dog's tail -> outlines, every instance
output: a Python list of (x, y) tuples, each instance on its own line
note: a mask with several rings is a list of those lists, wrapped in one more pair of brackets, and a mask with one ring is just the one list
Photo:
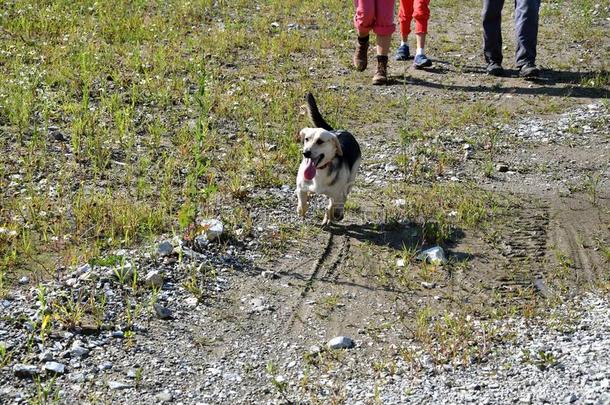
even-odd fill
[(308, 114), (311, 120), (314, 127), (318, 128), (322, 128), (328, 131), (332, 131), (333, 129), (325, 120), (322, 116), (318, 108), (314, 97), (311, 93), (307, 93), (306, 97)]

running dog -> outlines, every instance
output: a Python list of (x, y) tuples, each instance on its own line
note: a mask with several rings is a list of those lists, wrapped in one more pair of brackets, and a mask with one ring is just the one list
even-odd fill
[(308, 209), (308, 201), (309, 193), (316, 193), (325, 195), (329, 198), (329, 202), (322, 225), (328, 225), (332, 222), (342, 220), (344, 216), (344, 204), (355, 180), (361, 161), (361, 152), (359, 144), (351, 133), (343, 130), (334, 130), (324, 119), (318, 109), (315, 99), (310, 92), (306, 97), (308, 114), (314, 128), (303, 128), (298, 135), (303, 145), (303, 159), (299, 168), (296, 180), (296, 194), (298, 198), (297, 214), (304, 217)]

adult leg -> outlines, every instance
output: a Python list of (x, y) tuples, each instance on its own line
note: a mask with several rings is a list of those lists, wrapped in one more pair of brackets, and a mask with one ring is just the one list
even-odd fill
[(540, 0), (515, 0), (515, 30), (517, 46), (515, 55), (516, 61), (516, 66), (519, 68), (527, 64), (535, 65), (539, 18)]
[(501, 18), (501, 14), (504, 3), (504, 0), (484, 0), (483, 5), (482, 17), (483, 23), (484, 45), (484, 53), (485, 59), (488, 64), (494, 62), (501, 65), (503, 59), (502, 52)]

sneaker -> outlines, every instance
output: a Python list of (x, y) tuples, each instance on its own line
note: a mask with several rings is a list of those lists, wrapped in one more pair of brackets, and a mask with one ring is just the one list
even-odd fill
[(404, 61), (408, 60), (410, 56), (410, 52), (409, 47), (407, 44), (403, 44), (398, 47), (395, 57), (395, 60), (400, 61)]
[(500, 77), (504, 75), (504, 70), (500, 63), (496, 62), (489, 62), (486, 68), (486, 70), (487, 74), (493, 76)]
[(357, 44), (353, 57), (353, 63), (356, 70), (360, 71), (364, 71), (367, 66), (368, 58), (369, 36), (367, 36), (362, 38), (358, 37)]
[(539, 76), (540, 72), (539, 68), (532, 62), (527, 62), (526, 64), (521, 66), (519, 72), (519, 76), (523, 78), (535, 78)]
[(372, 81), (372, 85), (384, 85), (388, 83), (387, 74), (387, 69), (388, 57), (379, 55), (377, 57), (377, 69)]
[(421, 55), (416, 55), (414, 59), (414, 64), (413, 64), (416, 69), (421, 69), (425, 67), (430, 67), (432, 64), (431, 60), (425, 55), (423, 54), (419, 54)]

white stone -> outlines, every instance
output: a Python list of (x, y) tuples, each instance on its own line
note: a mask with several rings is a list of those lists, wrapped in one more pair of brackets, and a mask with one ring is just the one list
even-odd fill
[(430, 263), (440, 265), (438, 264), (443, 264), (448, 263), (443, 249), (439, 245), (434, 247), (430, 248), (423, 251), (417, 256), (418, 259), (427, 261)]
[(330, 340), (327, 344), (327, 346), (331, 349), (351, 348), (355, 346), (354, 342), (351, 338), (344, 336), (339, 336)]
[(204, 235), (207, 240), (212, 241), (220, 238), (224, 230), (224, 226), (222, 222), (216, 219), (208, 219), (202, 221), (201, 224), (202, 228), (204, 229), (202, 235)]

